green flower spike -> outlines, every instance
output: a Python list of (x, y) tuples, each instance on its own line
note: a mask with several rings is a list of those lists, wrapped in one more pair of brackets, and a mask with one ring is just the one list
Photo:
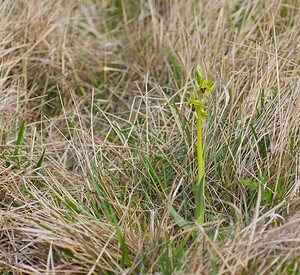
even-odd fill
[(204, 93), (205, 94), (207, 98), (210, 94), (213, 88), (213, 82), (210, 80), (205, 79), (202, 75), (201, 67), (198, 65), (196, 68), (194, 75), (195, 84), (197, 92), (201, 97)]
[(196, 193), (196, 198), (195, 220), (196, 224), (204, 224), (204, 216), (205, 208), (204, 204), (205, 198), (205, 191), (204, 187), (205, 181), (205, 176), (204, 161), (202, 139), (202, 120), (207, 117), (207, 106), (204, 106), (203, 99), (208, 97), (212, 90), (214, 85), (212, 81), (207, 79), (203, 77), (200, 66), (197, 66), (195, 72), (194, 77), (196, 89), (195, 93), (191, 93), (191, 98), (189, 101), (196, 119), (197, 129), (197, 146), (198, 168), (198, 173)]

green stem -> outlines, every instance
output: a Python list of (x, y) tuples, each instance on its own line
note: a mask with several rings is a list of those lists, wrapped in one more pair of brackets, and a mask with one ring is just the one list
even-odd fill
[(203, 156), (202, 135), (202, 118), (201, 109), (199, 106), (197, 109), (197, 146), (198, 168), (198, 173), (197, 186), (196, 205), (195, 220), (197, 224), (203, 224), (204, 222), (204, 200), (205, 196), (204, 189), (204, 163)]

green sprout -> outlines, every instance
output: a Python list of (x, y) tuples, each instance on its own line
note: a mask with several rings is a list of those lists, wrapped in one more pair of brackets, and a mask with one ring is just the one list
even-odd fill
[(189, 101), (196, 119), (197, 131), (197, 147), (198, 169), (198, 173), (196, 189), (196, 198), (195, 221), (198, 224), (204, 224), (204, 212), (205, 208), (204, 204), (205, 198), (205, 191), (204, 187), (205, 183), (205, 171), (203, 151), (202, 136), (202, 120), (207, 117), (207, 106), (204, 105), (203, 100), (208, 97), (212, 90), (214, 85), (212, 81), (207, 79), (203, 77), (200, 66), (198, 65), (195, 70), (194, 77), (196, 89), (191, 95), (191, 99)]

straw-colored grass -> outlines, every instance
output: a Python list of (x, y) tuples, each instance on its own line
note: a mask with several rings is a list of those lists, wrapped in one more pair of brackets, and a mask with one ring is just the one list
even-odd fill
[[(0, 3), (0, 274), (274, 274), (300, 274), (300, 203), (299, 196), (300, 174), (300, 73), (300, 1), (291, 0), (277, 1), (137, 0), (11, 1)], [(195, 205), (195, 186), (197, 179), (196, 131), (192, 110), (187, 102), (189, 92), (194, 91), (193, 70), (198, 63), (205, 75), (216, 83), (210, 98), (208, 116), (203, 126), (206, 181), (205, 221), (203, 226), (192, 223)], [(190, 226), (184, 226), (169, 212), (174, 209)]]

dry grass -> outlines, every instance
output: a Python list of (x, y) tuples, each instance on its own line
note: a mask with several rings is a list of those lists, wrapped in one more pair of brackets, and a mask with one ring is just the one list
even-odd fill
[[(148, 1), (117, 0), (113, 1), (3, 1), (0, 5), (0, 69), (0, 274), (143, 274), (147, 273), (246, 274), (300, 274), (300, 205), (299, 196), (300, 174), (300, 116), (300, 47), (300, 7), (298, 1), (205, 1), (186, 0)], [(195, 141), (195, 128), (191, 111), (186, 103), (187, 93), (193, 89), (192, 72), (196, 64), (201, 65), (208, 77), (214, 80), (215, 86), (204, 131), (207, 179), (206, 200), (206, 223), (202, 228), (192, 227), (193, 235), (187, 243), (182, 240), (188, 233), (178, 226), (170, 214), (167, 205), (172, 205), (181, 215), (192, 222), (194, 205), (193, 182), (196, 176)], [(25, 120), (25, 130), (20, 126)]]

